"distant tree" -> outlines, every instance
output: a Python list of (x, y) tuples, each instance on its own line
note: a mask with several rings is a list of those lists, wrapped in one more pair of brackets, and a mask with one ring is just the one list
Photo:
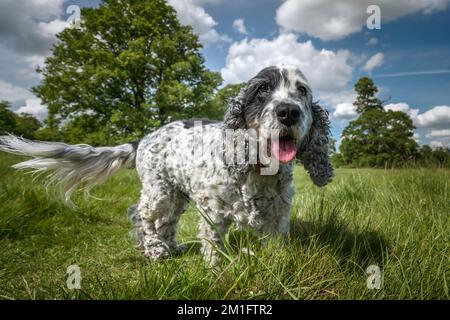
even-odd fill
[(49, 113), (46, 125), (55, 131), (57, 126), (66, 125), (68, 130), (63, 130), (62, 134), (80, 142), (92, 140), (94, 136), (97, 144), (120, 142), (138, 138), (157, 127), (173, 120), (197, 115), (212, 98), (214, 89), (222, 82), (220, 75), (205, 69), (203, 57), (199, 53), (201, 46), (191, 27), (180, 25), (174, 9), (163, 0), (102, 0), (97, 8), (83, 8), (80, 28), (67, 28), (57, 35), (58, 41), (52, 49), (52, 56), (46, 59), (45, 67), (37, 70), (43, 75), (43, 81), (33, 90), (48, 107)]
[(226, 109), (228, 104), (230, 100), (238, 95), (240, 91), (246, 84), (242, 83), (240, 84), (229, 84), (218, 90), (214, 95), (213, 99), (206, 105), (204, 109), (200, 114), (201, 116), (212, 119), (217, 120), (223, 120)]
[(373, 80), (367, 77), (361, 77), (357, 82), (354, 87), (357, 94), (356, 100), (353, 104), (356, 108), (357, 112), (360, 114), (366, 111), (376, 109), (382, 109), (382, 103), (376, 96), (378, 92), (378, 88), (374, 84)]
[[(35, 140), (44, 141), (66, 141), (66, 140), (63, 136), (61, 131), (58, 127), (54, 127), (44, 126), (37, 130), (34, 134), (34, 138)], [(75, 143), (79, 143), (80, 141), (79, 140)]]
[(328, 143), (328, 147), (329, 153), (331, 156), (335, 154), (336, 152), (336, 139), (335, 139), (331, 137), (330, 136)]
[(0, 134), (4, 135), (2, 134), (10, 133), (14, 132), (16, 127), (15, 116), (13, 112), (10, 109), (11, 106), (9, 102), (5, 101), (1, 101), (0, 104)]
[(344, 129), (342, 135), (343, 139), (340, 148), (344, 162), (348, 164), (359, 166), (371, 166), (400, 165), (407, 161), (414, 159), (416, 155), (418, 145), (413, 138), (413, 133), (414, 127), (411, 119), (406, 113), (397, 111), (385, 111), (382, 109), (365, 110), (356, 120), (350, 122), (348, 126)]
[(447, 147), (438, 147), (432, 151), (431, 158), (431, 163), (436, 166), (441, 167), (450, 167), (450, 149)]
[(42, 127), (42, 123), (32, 115), (27, 113), (21, 113), (20, 115), (16, 115), (16, 126), (15, 133), (25, 138), (32, 139), (34, 139), (36, 131), (40, 129)]
[(334, 167), (338, 168), (346, 165), (346, 163), (343, 157), (342, 153), (334, 153), (331, 157), (332, 163)]
[(11, 104), (5, 100), (0, 103), (0, 135), (9, 133), (24, 137), (24, 138), (33, 139), (35, 138), (35, 132), (40, 129), (42, 125), (35, 117), (30, 114), (22, 113), (19, 115), (10, 110)]
[(431, 147), (428, 145), (424, 145), (420, 147), (420, 148), (417, 155), (417, 158), (422, 165), (431, 165), (432, 159), (432, 155), (433, 151)]

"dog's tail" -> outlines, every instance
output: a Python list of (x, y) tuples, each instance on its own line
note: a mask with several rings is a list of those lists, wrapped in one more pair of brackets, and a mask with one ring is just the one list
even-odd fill
[(12, 135), (0, 136), (0, 150), (14, 154), (33, 157), (33, 159), (16, 164), (13, 167), (17, 169), (29, 169), (34, 172), (51, 172), (48, 182), (55, 183), (59, 185), (66, 201), (69, 201), (71, 195), (81, 183), (85, 183), (85, 188), (86, 192), (96, 185), (102, 183), (124, 166), (133, 167), (135, 162), (137, 143), (132, 143), (111, 147), (94, 147), (82, 144), (76, 145), (72, 145), (56, 142), (40, 142), (32, 141)]

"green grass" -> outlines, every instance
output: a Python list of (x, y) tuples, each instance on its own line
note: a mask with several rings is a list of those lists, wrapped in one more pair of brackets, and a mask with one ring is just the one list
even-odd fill
[[(47, 193), (39, 178), (34, 182), (32, 176), (16, 172), (9, 167), (18, 161), (19, 157), (0, 154), (0, 297), (4, 299), (235, 299), (449, 299), (450, 273), (450, 171), (425, 169), (406, 170), (338, 169), (333, 183), (323, 189), (314, 187), (304, 171), (298, 167), (296, 174), (297, 193), (292, 212), (292, 228), (289, 246), (276, 239), (262, 243), (254, 239), (250, 233), (233, 231), (228, 239), (226, 256), (219, 269), (211, 270), (203, 263), (196, 241), (198, 213), (191, 207), (182, 219), (179, 241), (192, 243), (191, 250), (186, 254), (156, 263), (148, 262), (138, 251), (128, 234), (131, 228), (125, 214), (127, 207), (138, 201), (140, 185), (134, 170), (124, 170), (103, 185), (93, 190), (92, 195), (100, 199), (84, 199), (81, 195), (74, 198), (77, 208), (69, 208), (56, 199), (51, 192)], [(383, 272), (383, 287), (379, 290), (366, 288), (366, 267), (377, 264)], [(81, 290), (68, 290), (66, 286), (67, 266), (77, 264), (81, 269)], [(255, 255), (248, 255), (250, 249)]]

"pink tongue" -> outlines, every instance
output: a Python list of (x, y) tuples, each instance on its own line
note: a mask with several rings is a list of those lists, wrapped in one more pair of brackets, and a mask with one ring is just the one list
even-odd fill
[(280, 162), (285, 163), (286, 163), (290, 161), (295, 158), (297, 152), (297, 148), (293, 139), (279, 139), (278, 143), (276, 143), (272, 141), (272, 153)]

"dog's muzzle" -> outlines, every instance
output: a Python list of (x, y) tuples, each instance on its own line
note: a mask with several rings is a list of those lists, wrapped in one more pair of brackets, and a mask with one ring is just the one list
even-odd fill
[(301, 113), (300, 109), (297, 105), (289, 103), (281, 103), (276, 107), (275, 112), (279, 121), (283, 124), (287, 126), (290, 126), (295, 124), (299, 121)]

